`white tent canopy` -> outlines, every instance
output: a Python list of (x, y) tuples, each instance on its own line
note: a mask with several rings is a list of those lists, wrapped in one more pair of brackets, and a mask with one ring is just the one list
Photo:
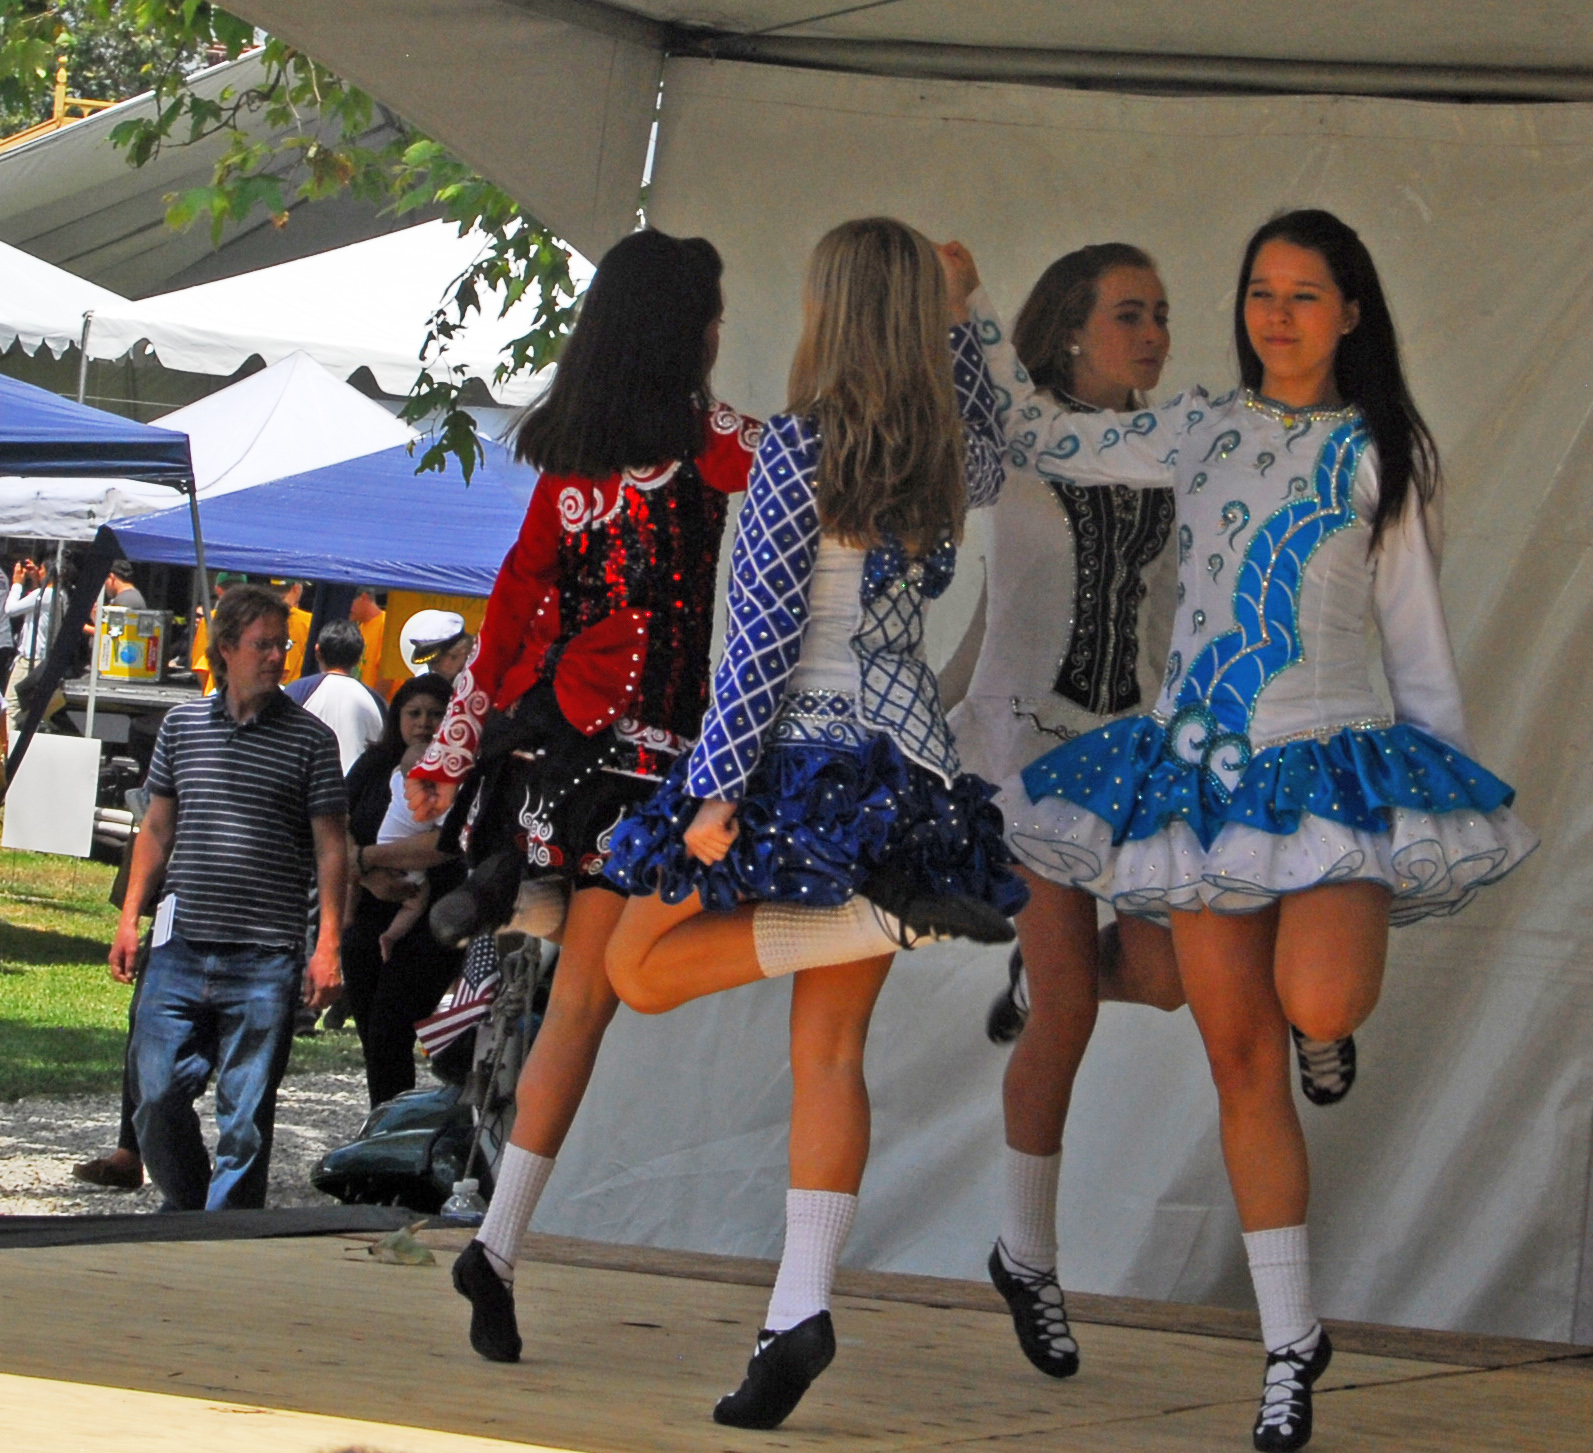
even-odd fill
[[(367, 367), (385, 393), (407, 394), (421, 368), (419, 356), (429, 318), (462, 272), (480, 256), (486, 243), (480, 234), (460, 235), (453, 225), (436, 221), (249, 273), (96, 310), (86, 346), (90, 358), (115, 359), (144, 342), (167, 368), (226, 376), (256, 354), (271, 365), (296, 353), (304, 353), (341, 379)], [(482, 379), (505, 404), (524, 403), (540, 392), (544, 379), (520, 375), (499, 388), (491, 381), (510, 341), (530, 330), (536, 299), (527, 295), (500, 319), (498, 298), (483, 290), (484, 315), (472, 314), (471, 321), (427, 367), (431, 375)], [(577, 282), (590, 275), (577, 259)]]
[[(200, 500), (404, 444), (416, 437), (413, 430), (300, 352), (156, 421), (159, 426), (188, 434)], [(45, 480), (0, 478), (0, 535), (76, 540), (91, 539), (101, 523), (173, 507), (177, 497), (170, 488), (135, 481), (78, 479)]]
[[(738, 407), (775, 409), (798, 326), (801, 266), (816, 238), (842, 218), (882, 211), (972, 244), (996, 298), (1010, 313), (1044, 265), (1069, 247), (1121, 236), (1159, 257), (1172, 301), (1176, 356), (1167, 383), (1231, 384), (1233, 272), (1247, 232), (1282, 205), (1328, 205), (1354, 221), (1380, 263), (1403, 331), (1415, 390), (1448, 464), (1446, 597), (1479, 758), (1513, 783), (1545, 846), (1522, 870), (1458, 917), (1396, 934), (1382, 1004), (1361, 1035), (1362, 1081), (1343, 1107), (1307, 1118), (1317, 1187), (1311, 1212), (1317, 1288), (1326, 1315), (1593, 1342), (1593, 1005), (1586, 988), (1593, 951), (1593, 757), (1586, 739), (1593, 689), (1579, 664), (1593, 607), (1593, 412), (1584, 382), (1593, 372), (1593, 106), (1378, 98), (1593, 97), (1593, 12), (1480, 0), (1332, 6), (1208, 0), (1018, 0), (998, 6), (915, 0), (846, 8), (797, 0), (603, 5), (587, 0), (467, 0), (442, 28), (427, 0), (231, 0), (232, 7), (367, 87), (512, 190), (530, 210), (593, 256), (627, 229), (662, 81), (649, 218), (667, 231), (707, 235), (724, 253), (727, 320), (715, 387)], [(788, 1093), (783, 991), (764, 984), (686, 1008), (660, 1023), (620, 1016), (543, 1207), (545, 1230), (753, 1255), (778, 1249)], [(1248, 1301), (1236, 1223), (1218, 1152), (1214, 1096), (1189, 1016), (1108, 1009), (1073, 1098), (1062, 1187), (1063, 1282), (1082, 1289), (1194, 1301)], [(870, 1046), (875, 1148), (847, 1261), (882, 1268), (976, 1277), (995, 1228), (1000, 1172), (999, 1080), (1006, 1056), (982, 1040), (983, 1006), (1004, 978), (1002, 954), (941, 947), (902, 959), (878, 1006)], [(953, 589), (932, 623), (944, 659), (973, 615), (982, 573), (975, 524)]]
[[(263, 211), (226, 230), (218, 249), (204, 223), (179, 231), (164, 224), (168, 196), (210, 184), (216, 161), (229, 141), (224, 133), (193, 144), (168, 144), (140, 168), (129, 167), (126, 152), (110, 144), (111, 131), (130, 120), (154, 115), (153, 97), (145, 94), (0, 154), (0, 240), (126, 296), (136, 298), (266, 266), (412, 225), (426, 214), (396, 219), (373, 202), (344, 197), (310, 203), (294, 198), (291, 185), (286, 190), (287, 225), (278, 227)], [(258, 53), (199, 72), (191, 81), (197, 95), (215, 101), (226, 91), (243, 92), (258, 83), (263, 71)], [(378, 150), (398, 134), (381, 111), (359, 143)], [(241, 121), (252, 142), (274, 139), (260, 112), (245, 112)]]
[(17, 342), (30, 356), (42, 345), (58, 357), (80, 340), (84, 313), (124, 304), (127, 299), (6, 244), (0, 242), (0, 351)]

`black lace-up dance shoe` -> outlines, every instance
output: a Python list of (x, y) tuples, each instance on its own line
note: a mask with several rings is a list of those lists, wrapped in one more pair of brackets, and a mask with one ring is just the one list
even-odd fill
[(1347, 1096), (1356, 1079), (1357, 1053), (1353, 1035), (1332, 1041), (1318, 1041), (1309, 1039), (1291, 1025), (1291, 1032), (1297, 1056), (1303, 1093), (1313, 1103), (1319, 1106), (1328, 1106), (1338, 1103)]
[(1021, 1350), (1036, 1368), (1050, 1377), (1065, 1378), (1074, 1375), (1080, 1367), (1079, 1349), (1068, 1324), (1064, 1298), (1054, 1270), (1045, 1272), (1012, 1271), (1003, 1257), (1001, 1241), (996, 1242), (987, 1265), (991, 1281), (1008, 1304)]
[(1262, 1399), (1253, 1431), (1253, 1446), (1260, 1453), (1289, 1453), (1304, 1447), (1313, 1435), (1312, 1386), (1329, 1364), (1332, 1350), (1328, 1334), (1319, 1325), (1317, 1345), (1308, 1353), (1296, 1350), (1297, 1344), (1277, 1352), (1268, 1351)]
[(512, 1292), (494, 1270), (481, 1243), (473, 1239), (456, 1260), (451, 1272), (455, 1289), (472, 1304), (470, 1341), (474, 1350), (485, 1359), (497, 1362), (518, 1362), (522, 1348), (522, 1340), (518, 1331)]
[(778, 1427), (795, 1408), (813, 1381), (825, 1370), (835, 1356), (836, 1344), (830, 1312), (822, 1311), (781, 1333), (762, 1328), (741, 1388), (720, 1399), (713, 1412), (715, 1423), (749, 1429), (770, 1430)]
[(1028, 1018), (1029, 1008), (1022, 947), (1014, 946), (1010, 956), (1008, 966), (1009, 985), (992, 1000), (987, 1011), (986, 1024), (987, 1038), (994, 1044), (1012, 1043), (1018, 1038)]
[(901, 926), (897, 936), (903, 948), (911, 949), (921, 942), (947, 938), (963, 938), (974, 942), (995, 944), (1012, 942), (1017, 934), (1010, 920), (988, 902), (963, 894), (925, 895), (907, 875), (885, 867), (871, 873), (859, 890), (865, 898), (898, 921)]
[(513, 915), (524, 862), (518, 853), (506, 852), (489, 857), (472, 870), (465, 883), (440, 898), (429, 910), (428, 922), (434, 938), (446, 947), (461, 947), (477, 934), (507, 923)]

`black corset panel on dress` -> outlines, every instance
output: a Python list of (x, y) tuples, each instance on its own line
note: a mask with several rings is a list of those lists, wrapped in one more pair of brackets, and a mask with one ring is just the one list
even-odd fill
[(1139, 705), (1141, 698), (1138, 681), (1138, 612), (1146, 592), (1143, 572), (1167, 544), (1174, 520), (1175, 507), (1171, 489), (1140, 490), (1123, 486), (1087, 487), (1053, 481), (1052, 485), (1072, 525), (1076, 549), (1074, 628), (1054, 686), (1057, 693), (1096, 715), (1111, 715)]

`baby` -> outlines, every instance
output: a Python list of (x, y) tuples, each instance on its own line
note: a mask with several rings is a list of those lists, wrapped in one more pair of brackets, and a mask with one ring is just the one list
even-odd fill
[[(376, 836), (378, 846), (433, 831), (436, 824), (418, 822), (409, 810), (404, 789), (404, 777), (424, 752), (424, 746), (411, 746), (406, 751), (399, 765), (392, 774), (390, 804)], [(413, 895), (405, 899), (388, 927), (378, 938), (382, 962), (388, 962), (394, 947), (413, 927), (429, 907), (429, 887), (425, 872), (412, 869), (403, 876), (415, 889)]]

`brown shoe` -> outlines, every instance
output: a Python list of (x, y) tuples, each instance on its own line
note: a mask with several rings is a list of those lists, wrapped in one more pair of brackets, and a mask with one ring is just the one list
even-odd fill
[(112, 1157), (99, 1157), (74, 1165), (72, 1172), (73, 1177), (89, 1184), (109, 1189), (132, 1191), (140, 1189), (144, 1183), (143, 1167), (141, 1161), (133, 1161), (130, 1165), (118, 1162)]

